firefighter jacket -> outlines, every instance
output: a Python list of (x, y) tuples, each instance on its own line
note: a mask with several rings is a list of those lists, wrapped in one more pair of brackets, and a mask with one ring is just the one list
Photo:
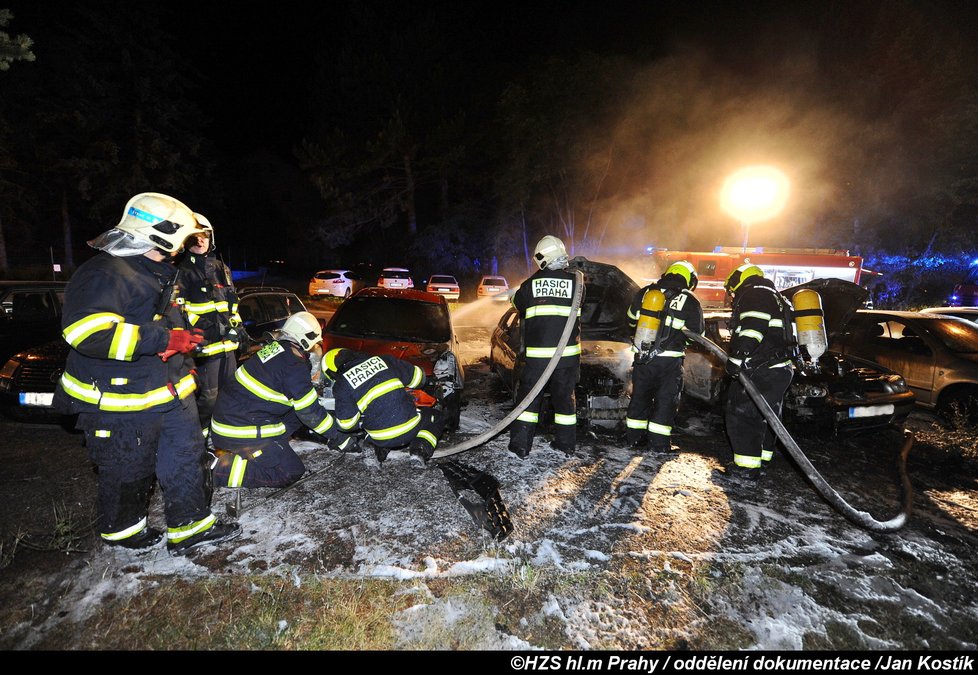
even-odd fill
[[(513, 296), (512, 303), (523, 319), (522, 336), (527, 365), (544, 364), (554, 355), (572, 308), (578, 276), (569, 270), (551, 270), (543, 269), (534, 274), (522, 283)], [(581, 310), (578, 306), (576, 322), (556, 368), (578, 367), (581, 353), (580, 335), (581, 325)], [(584, 296), (582, 288), (582, 306)]]
[(775, 289), (773, 282), (760, 276), (748, 278), (736, 293), (733, 306), (729, 360), (745, 369), (771, 367), (790, 366), (793, 353), (794, 340), (792, 332), (790, 303)]
[(425, 374), (421, 368), (408, 362), (389, 355), (375, 356), (358, 354), (339, 366), (332, 389), (335, 400), (335, 415), (341, 430), (351, 431), (360, 425), (371, 438), (380, 441), (401, 437), (416, 427), (421, 422), (421, 414), (417, 409), (414, 398), (405, 388), (420, 388), (425, 382)]
[(235, 370), (234, 377), (227, 380), (220, 389), (211, 421), (211, 431), (215, 446), (222, 448), (254, 446), (256, 439), (289, 437), (303, 425), (324, 436), (329, 442), (339, 441), (340, 435), (332, 416), (321, 403), (312, 382), (309, 355), (290, 341), (282, 339), (269, 341)]
[(683, 357), (689, 340), (682, 333), (683, 328), (701, 336), (706, 330), (701, 304), (692, 291), (685, 288), (685, 281), (678, 275), (671, 274), (663, 277), (658, 283), (648, 285), (637, 292), (627, 312), (629, 325), (634, 331), (641, 315), (650, 311), (642, 307), (646, 292), (656, 289), (661, 290), (666, 296), (666, 307), (651, 356), (671, 358)]
[(194, 327), (203, 330), (204, 341), (196, 353), (198, 357), (214, 356), (237, 350), (239, 344), (238, 331), (243, 330), (238, 312), (238, 301), (228, 268), (213, 254), (198, 255), (188, 251), (178, 266), (178, 281), (190, 323)]
[(71, 348), (55, 394), (55, 406), (66, 413), (166, 411), (178, 405), (178, 400), (193, 396), (196, 386), (191, 372), (192, 360), (179, 353), (164, 362), (159, 355), (168, 345), (170, 329), (188, 328), (174, 284), (176, 269), (169, 261), (157, 262), (143, 256), (117, 257), (103, 252), (79, 266), (66, 288), (62, 320), (63, 336)]

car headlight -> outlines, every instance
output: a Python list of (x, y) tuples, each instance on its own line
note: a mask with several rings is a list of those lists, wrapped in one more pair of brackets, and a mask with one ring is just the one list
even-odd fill
[(908, 391), (909, 389), (904, 378), (898, 375), (891, 375), (886, 378), (884, 389), (891, 393), (902, 393)]
[(9, 391), (13, 390), (14, 377), (21, 365), (20, 361), (14, 358), (10, 358), (0, 371), (0, 391)]

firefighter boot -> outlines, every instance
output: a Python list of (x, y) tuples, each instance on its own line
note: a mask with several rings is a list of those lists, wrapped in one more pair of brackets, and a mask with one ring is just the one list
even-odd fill
[(241, 526), (235, 522), (228, 523), (220, 522), (215, 522), (211, 527), (194, 535), (176, 542), (168, 540), (167, 549), (173, 555), (186, 555), (192, 548), (205, 543), (214, 543), (233, 540), (241, 534)]
[(137, 534), (122, 539), (114, 540), (103, 539), (103, 544), (107, 546), (123, 548), (134, 550), (140, 550), (152, 547), (159, 543), (163, 537), (163, 532), (158, 529), (151, 527), (146, 527)]

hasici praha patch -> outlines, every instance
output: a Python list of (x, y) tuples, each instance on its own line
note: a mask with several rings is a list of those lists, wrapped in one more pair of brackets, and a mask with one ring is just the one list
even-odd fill
[(284, 352), (284, 348), (276, 341), (268, 344), (261, 348), (256, 354), (256, 355), (262, 363), (266, 363), (276, 355)]
[(343, 373), (343, 376), (352, 387), (356, 388), (378, 373), (388, 369), (382, 358), (374, 356), (358, 365), (351, 368)]
[(533, 297), (547, 297), (571, 299), (573, 294), (573, 280), (567, 279), (538, 278), (532, 280), (532, 293)]

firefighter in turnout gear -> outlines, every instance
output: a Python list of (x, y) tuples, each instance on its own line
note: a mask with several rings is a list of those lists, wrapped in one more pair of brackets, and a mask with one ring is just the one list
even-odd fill
[(321, 363), (323, 373), (332, 383), (336, 419), (340, 428), (350, 434), (362, 429), (373, 444), (378, 461), (383, 462), (391, 450), (405, 448), (426, 462), (432, 457), (447, 421), (441, 411), (435, 407), (419, 406), (408, 390), (421, 388), (426, 382), (425, 372), (419, 367), (390, 355), (372, 356), (346, 348), (336, 348), (326, 352)]
[(648, 285), (637, 293), (628, 311), (629, 326), (637, 330), (633, 348), (635, 353), (632, 370), (632, 394), (626, 417), (626, 442), (633, 448), (658, 453), (672, 452), (671, 438), (683, 387), (683, 362), (688, 341), (682, 333), (683, 328), (702, 335), (705, 329), (702, 307), (692, 291), (697, 287), (697, 276), (690, 262), (679, 261), (669, 267), (657, 283)]
[(213, 228), (205, 217), (198, 213), (194, 216), (203, 229), (188, 245), (178, 265), (178, 282), (191, 326), (202, 331), (204, 339), (193, 354), (198, 385), (197, 404), (202, 429), (207, 433), (220, 384), (234, 373), (237, 364), (235, 354), (241, 342), (247, 339), (237, 308), (238, 303), (229, 268), (215, 255), (215, 238)]
[(77, 427), (85, 433), (86, 444), (98, 471), (98, 531), (105, 545), (136, 549), (154, 546), (164, 534), (148, 524), (148, 504), (155, 473), (163, 492), (167, 546), (173, 554), (181, 554), (199, 544), (232, 538), (241, 532), (237, 523), (219, 523), (209, 508), (202, 465), (205, 449), (199, 426), (189, 354), (203, 338), (187, 324), (175, 283), (176, 270), (172, 262), (187, 238), (201, 231), (192, 211), (177, 199), (158, 193), (142, 193), (131, 198), (118, 225), (88, 243), (102, 252), (79, 267), (66, 287), (63, 314), (63, 336), (71, 349), (55, 394), (55, 406), (65, 414), (78, 414)]
[(791, 306), (757, 265), (743, 264), (731, 273), (725, 283), (726, 292), (734, 297), (731, 325), (731, 337), (726, 372), (733, 379), (729, 384), (725, 406), (725, 424), (733, 455), (733, 464), (728, 466), (728, 473), (754, 480), (760, 477), (763, 467), (772, 460), (776, 436), (739, 380), (741, 373), (749, 378), (776, 414), (781, 415), (782, 402), (793, 377), (794, 341), (791, 318)]
[[(563, 241), (549, 234), (540, 240), (534, 252), (534, 259), (540, 269), (523, 282), (513, 295), (512, 304), (520, 314), (525, 362), (518, 387), (517, 401), (522, 401), (537, 383), (555, 352), (571, 312), (578, 276), (568, 270), (569, 260)], [(576, 446), (576, 427), (577, 423), (575, 389), (579, 376), (581, 347), (580, 342), (580, 307), (572, 333), (547, 384), (511, 426), (508, 450), (525, 459), (531, 451), (537, 428), (544, 394), (549, 392), (554, 415), (554, 447), (566, 453), (572, 453)]]
[(350, 439), (338, 430), (333, 417), (322, 405), (312, 380), (313, 372), (310, 354), (322, 341), (321, 328), (317, 318), (308, 312), (299, 312), (289, 317), (281, 330), (272, 332), (259, 350), (237, 368), (233, 377), (221, 385), (211, 422), (211, 435), (217, 459), (213, 472), (214, 487), (284, 487), (298, 480), (305, 473), (305, 466), (291, 446), (290, 437), (304, 426), (323, 437), (328, 445), (344, 450)]

